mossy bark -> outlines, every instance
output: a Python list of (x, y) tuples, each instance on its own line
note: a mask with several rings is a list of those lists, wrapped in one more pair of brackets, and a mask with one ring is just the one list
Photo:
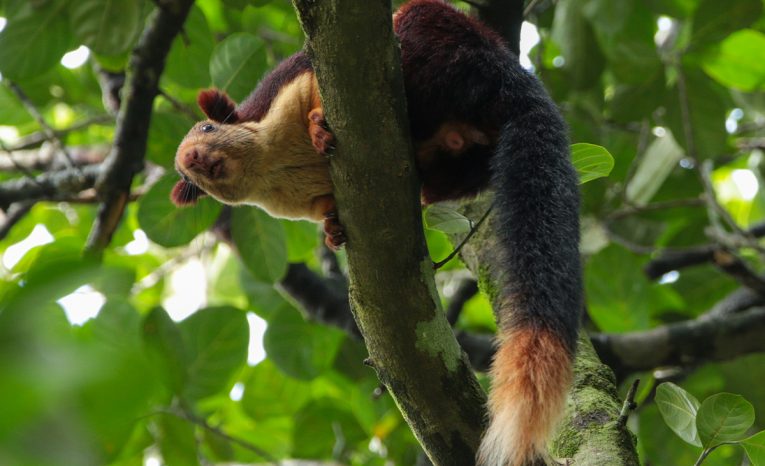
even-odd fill
[(392, 30), (390, 2), (385, 0), (294, 0), (307, 40), (306, 48), (317, 74), (326, 119), (336, 138), (336, 150), (331, 159), (331, 171), (340, 220), (346, 229), (351, 304), (368, 349), (372, 366), (393, 397), (427, 454), (436, 465), (473, 465), (485, 417), (485, 396), (441, 309), (433, 278), (434, 273), (424, 240), (419, 203), (419, 192), (409, 139), (405, 100), (398, 48)]
[[(581, 331), (574, 368), (575, 378), (569, 396), (567, 410), (551, 445), (553, 456), (563, 459), (572, 460), (573, 465), (612, 465), (631, 466), (639, 464), (635, 446), (635, 437), (624, 425), (617, 422), (623, 404), (617, 392), (616, 381), (612, 370), (600, 362), (585, 331)], [(499, 257), (496, 253), (496, 239), (493, 234), (491, 216), (461, 251), (462, 259), (478, 278), (480, 287), (496, 305), (498, 279), (506, 266), (498, 261)], [(472, 219), (479, 219), (490, 205), (491, 195), (487, 193), (461, 206), (462, 213)], [(458, 244), (462, 238), (454, 237), (453, 244)]]

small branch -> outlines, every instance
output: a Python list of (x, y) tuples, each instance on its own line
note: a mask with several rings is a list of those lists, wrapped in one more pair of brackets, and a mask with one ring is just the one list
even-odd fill
[(247, 441), (230, 435), (219, 428), (211, 425), (203, 418), (197, 416), (187, 409), (173, 408), (175, 409), (163, 410), (159, 412), (172, 415), (198, 426), (205, 430), (241, 447), (252, 452), (265, 460), (275, 466), (279, 465), (278, 461), (266, 451)]
[(170, 103), (172, 107), (194, 122), (201, 120), (201, 115), (197, 113), (194, 109), (185, 104), (161, 89), (160, 88), (159, 94), (166, 100)]
[[(670, 271), (713, 261), (715, 252), (722, 249), (721, 245), (713, 244), (689, 248), (685, 250), (665, 251), (661, 252), (659, 256), (647, 264), (644, 271), (649, 278), (655, 279)], [(753, 238), (759, 238), (765, 236), (765, 222), (758, 224), (747, 230), (747, 235)]]
[(713, 252), (713, 262), (719, 269), (732, 277), (742, 285), (757, 293), (761, 296), (765, 297), (765, 279), (757, 274), (742, 260), (731, 252), (720, 249)]
[(24, 218), (34, 205), (35, 201), (22, 201), (10, 205), (3, 222), (0, 226), (0, 240), (5, 239), (15, 225)]
[(628, 391), (623, 405), (618, 418), (617, 423), (623, 427), (626, 427), (626, 424), (629, 417), (630, 412), (636, 409), (637, 405), (635, 401), (635, 397), (639, 383), (640, 383), (640, 379), (635, 379), (631, 385)]
[(446, 311), (447, 319), (452, 327), (456, 324), (460, 314), (467, 302), (478, 293), (478, 282), (471, 278), (461, 280), (453, 296), (452, 296)]
[(433, 264), (433, 268), (437, 270), (445, 265), (453, 259), (462, 249), (473, 236), (475, 233), (484, 222), (491, 212), (493, 205), (493, 203), (486, 211), (478, 221), (478, 222), (474, 224), (469, 232), (465, 237), (454, 249), (447, 257), (440, 261)]
[(39, 125), (46, 139), (54, 145), (65, 157), (69, 164), (69, 168), (75, 167), (71, 156), (53, 128), (47, 123), (40, 112), (34, 104), (17, 84), (5, 78), (6, 84), (22, 103), (26, 109)]
[[(77, 122), (66, 128), (58, 130), (51, 129), (56, 138), (60, 140), (71, 133), (82, 130), (94, 125), (98, 125), (111, 123), (115, 120), (111, 115), (103, 114), (90, 117)], [(42, 131), (28, 135), (19, 139), (17, 143), (6, 149), (10, 151), (16, 151), (34, 148), (46, 141), (51, 141), (46, 131)], [(73, 153), (69, 155), (77, 166), (76, 159)]]
[(180, 31), (194, 0), (167, 0), (160, 3), (148, 19), (143, 33), (131, 56), (123, 94), (124, 98), (118, 115), (114, 145), (99, 174), (96, 187), (102, 203), (87, 242), (86, 252), (99, 257), (109, 243), (121, 219), (128, 200), (133, 177), (143, 169), (153, 101), (158, 92), (158, 82), (164, 68), (166, 58), (173, 40)]
[(652, 212), (677, 208), (690, 207), (702, 207), (706, 205), (705, 199), (697, 198), (689, 198), (687, 199), (678, 199), (653, 203), (641, 206), (633, 205), (628, 205), (612, 212), (608, 214), (606, 218), (609, 220), (617, 220), (634, 215), (638, 215), (644, 213)]

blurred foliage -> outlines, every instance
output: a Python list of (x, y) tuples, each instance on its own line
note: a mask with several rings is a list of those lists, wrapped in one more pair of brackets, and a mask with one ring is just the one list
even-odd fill
[[(165, 96), (156, 98), (146, 160), (168, 173), (163, 177), (140, 176), (135, 185), (149, 190), (129, 207), (102, 264), (83, 261), (81, 252), (95, 215), (95, 204), (39, 203), (0, 241), (3, 280), (0, 294), (0, 465), (139, 465), (154, 457), (169, 465), (272, 462), (291, 457), (332, 460), (355, 465), (414, 464), (419, 447), (390, 398), (380, 392), (373, 371), (363, 368), (364, 348), (339, 330), (311, 322), (274, 286), (284, 275), (289, 261), (302, 261), (319, 273), (317, 228), (311, 224), (271, 219), (253, 209), (235, 208), (231, 227), (236, 253), (209, 234), (221, 207), (207, 199), (195, 208), (175, 209), (168, 201), (175, 147), (192, 123), (197, 88), (215, 85), (241, 100), (270, 67), (302, 46), (302, 33), (290, 4), (283, 0), (198, 0), (182, 36), (176, 38), (161, 83)], [(762, 0), (569, 0), (540, 2), (529, 20), (537, 26), (541, 39), (528, 56), (568, 120), (578, 162), (592, 181), (582, 186), (589, 324), (594, 331), (629, 332), (700, 315), (738, 285), (710, 265), (687, 269), (654, 284), (641, 273), (655, 247), (678, 248), (707, 243), (708, 209), (692, 201), (703, 193), (696, 169), (709, 160), (718, 200), (743, 228), (764, 220), (765, 198), (761, 189), (765, 116), (765, 20)], [(104, 113), (96, 69), (121, 72), (154, 3), (146, 0), (2, 0), (0, 15), (8, 20), (0, 35), (0, 73), (20, 86), (54, 129), (63, 129)], [(765, 428), (765, 358), (756, 355), (684, 371), (676, 382), (700, 399), (722, 391), (744, 394), (757, 414), (752, 432)], [(650, 400), (631, 419), (645, 465), (693, 464), (699, 450), (674, 436)], [(41, 129), (9, 87), (0, 84), (0, 137), (7, 148)], [(445, 257), (452, 249), (441, 229), (464, 232), (470, 221), (444, 209), (429, 212), (428, 244), (435, 260)], [(460, 329), (487, 333), (495, 328), (487, 299), (479, 295), (468, 302), (457, 324)], [(66, 145), (88, 146), (111, 142), (114, 125), (90, 125), (63, 135)], [(446, 303), (465, 270), (458, 260), (443, 268), (437, 279)], [(744, 457), (741, 449), (725, 446), (716, 449), (704, 464), (739, 465)], [(61, 64), (63, 55), (83, 45), (91, 50), (87, 63), (70, 69)], [(248, 361), (248, 349), (261, 342), (259, 321), (267, 324), (262, 340), (267, 359)], [(599, 159), (597, 145), (608, 149), (615, 161), (610, 177), (595, 179), (609, 160)], [(746, 248), (742, 253), (754, 270), (763, 270), (759, 256)], [(83, 323), (75, 317), (90, 306), (101, 310)], [(95, 307), (84, 299), (63, 300), (71, 296), (101, 299)], [(12, 171), (0, 174), (2, 181), (22, 174)]]

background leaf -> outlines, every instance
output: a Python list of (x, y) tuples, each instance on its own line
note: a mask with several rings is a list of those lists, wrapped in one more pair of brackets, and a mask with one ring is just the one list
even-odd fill
[(251, 34), (245, 33), (238, 33), (230, 36), (215, 47), (210, 63), (210, 73), (214, 86), (225, 91), (235, 100), (239, 102), (247, 96), (253, 89), (254, 83), (257, 83), (266, 70), (266, 59), (264, 46), (262, 40)]
[(604, 147), (592, 144), (578, 143), (571, 146), (572, 158), (572, 163), (579, 174), (580, 184), (586, 183), (595, 179), (608, 176), (614, 165), (614, 161), (613, 157)]
[(700, 439), (706, 449), (724, 442), (740, 440), (754, 422), (755, 416), (753, 407), (743, 396), (727, 393), (720, 393), (705, 399), (698, 411), (696, 423)]
[(284, 230), (280, 221), (269, 216), (261, 210), (253, 207), (240, 207), (234, 209), (231, 222), (231, 234), (244, 264), (256, 279), (268, 283), (273, 283), (283, 277), (287, 269), (287, 252), (284, 237)]
[(748, 438), (741, 441), (740, 443), (745, 450), (752, 466), (761, 466), (765, 465), (765, 430)]

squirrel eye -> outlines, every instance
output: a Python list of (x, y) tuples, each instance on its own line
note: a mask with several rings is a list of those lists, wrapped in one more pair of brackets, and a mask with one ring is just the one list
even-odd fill
[(210, 124), (206, 124), (201, 127), (201, 131), (206, 133), (211, 132), (215, 130), (215, 126)]

